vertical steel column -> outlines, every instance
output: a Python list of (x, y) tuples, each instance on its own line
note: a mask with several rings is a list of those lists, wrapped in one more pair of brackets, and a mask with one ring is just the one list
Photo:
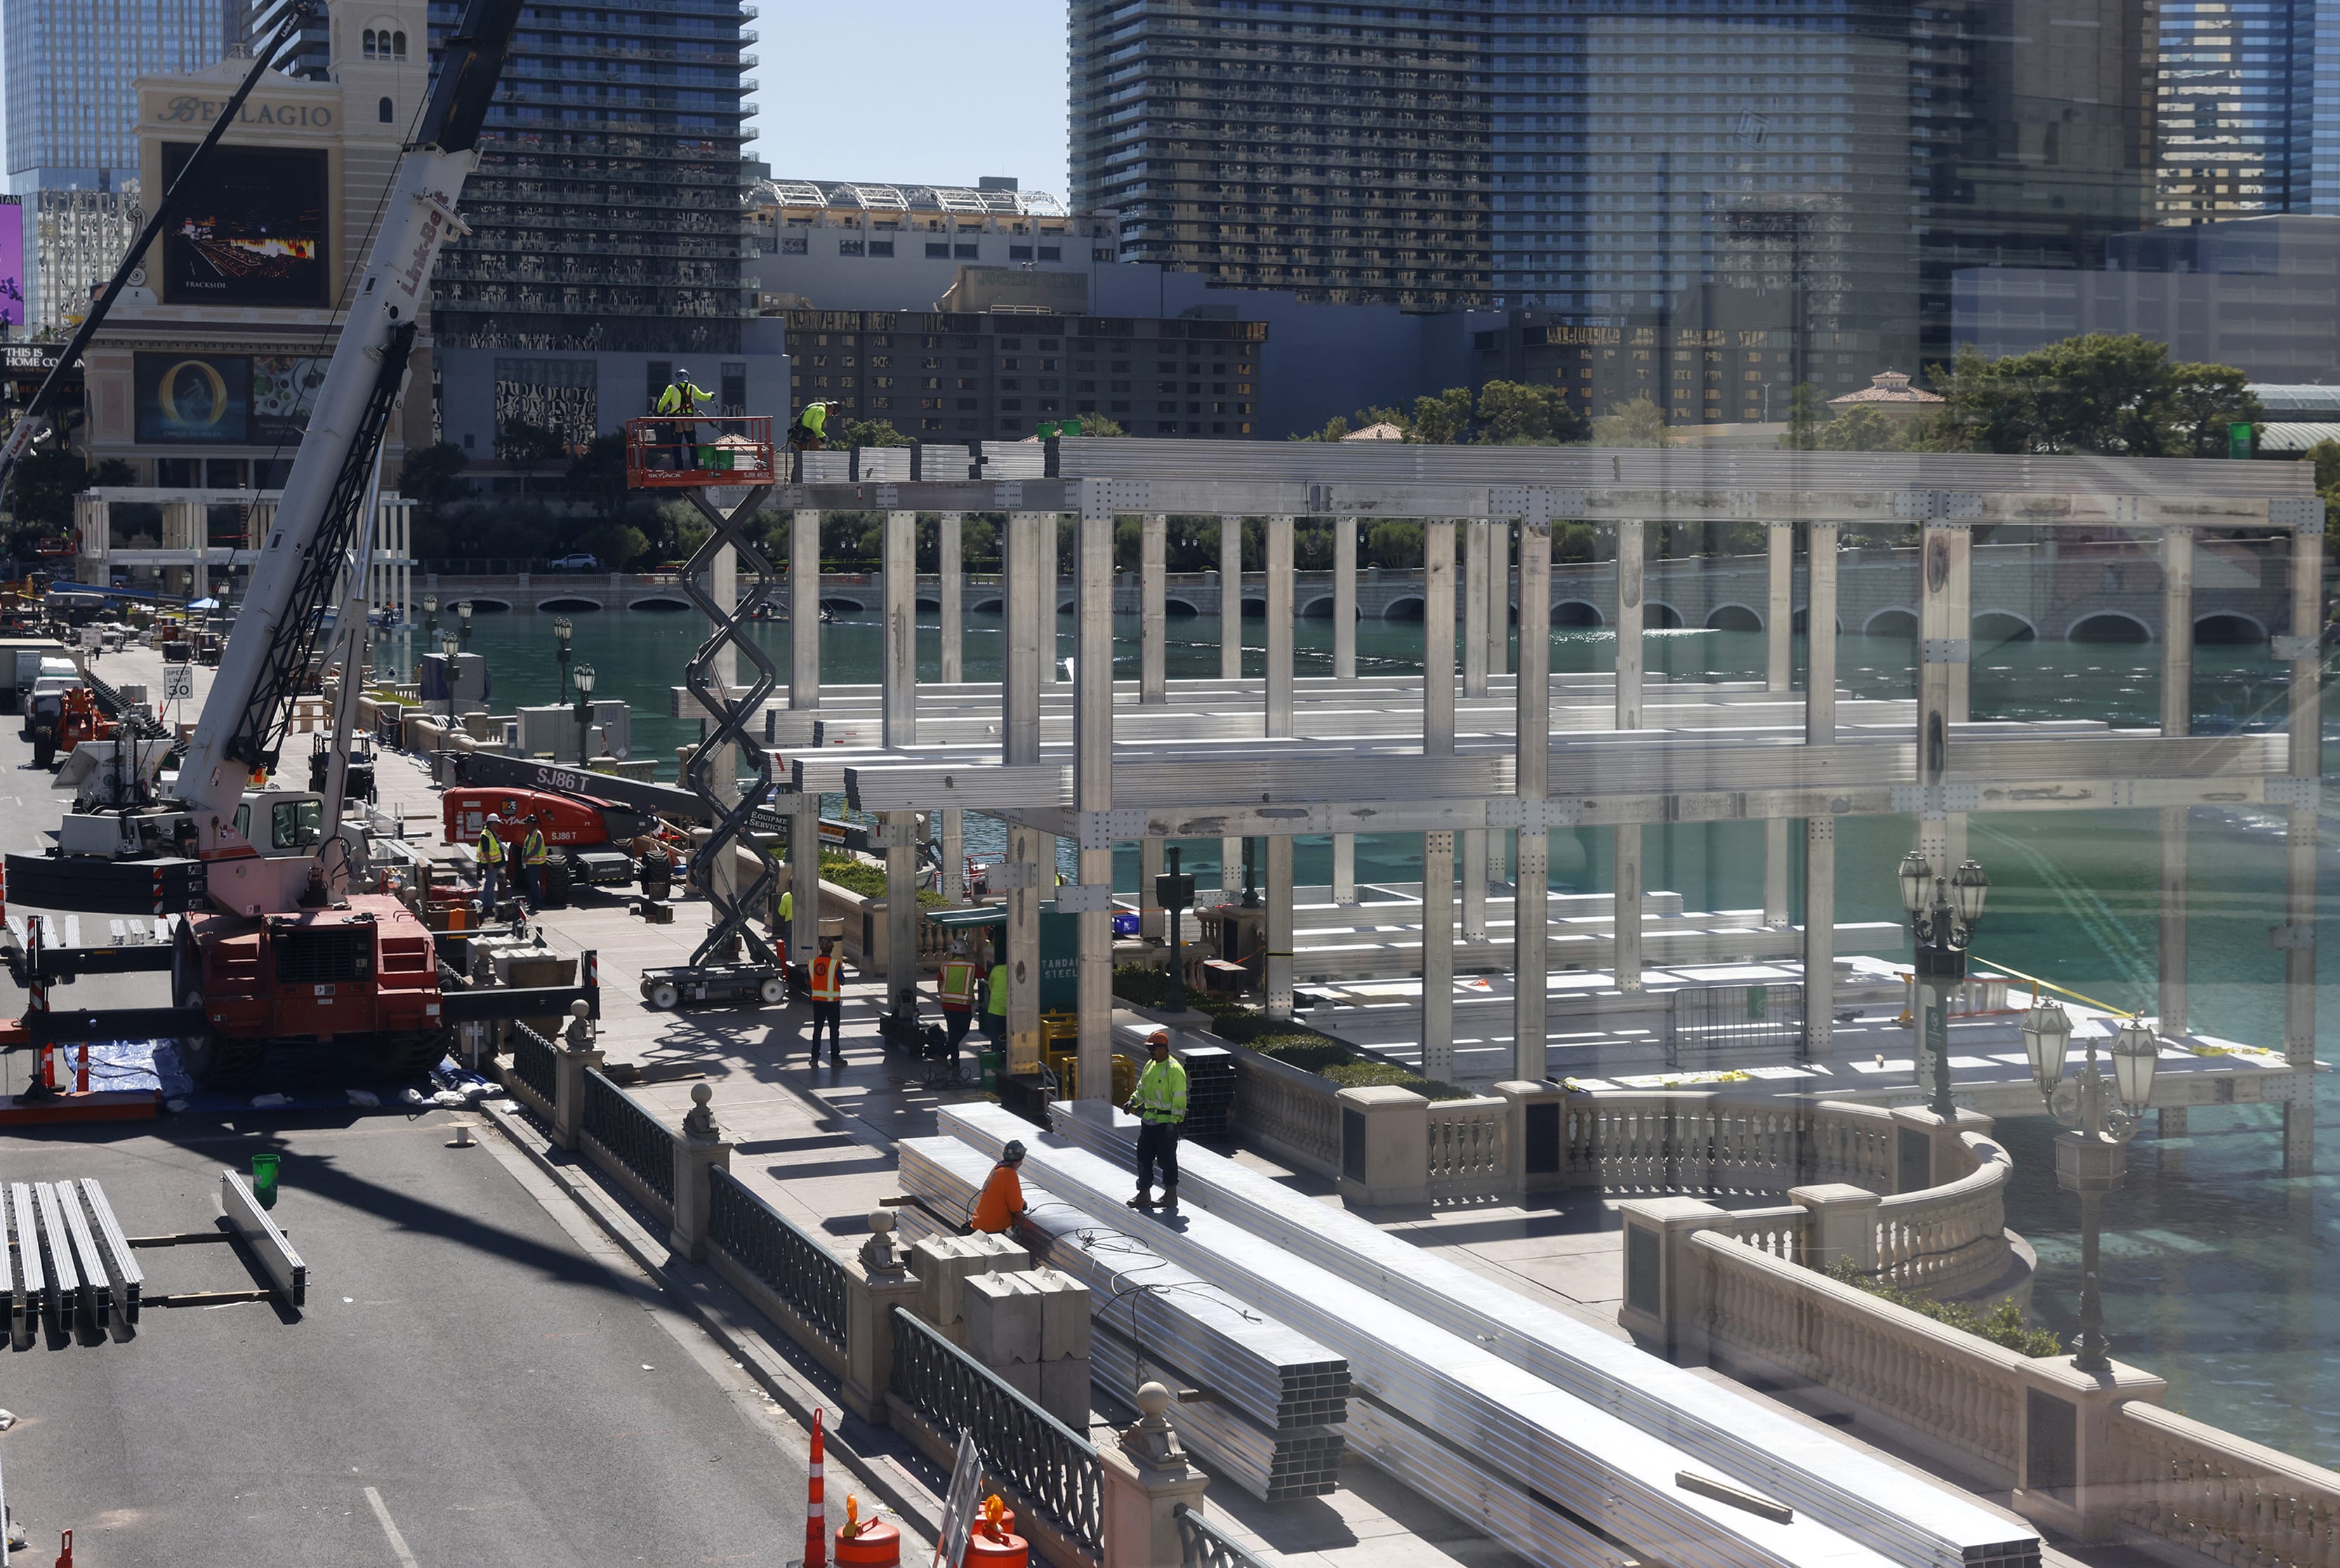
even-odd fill
[(1615, 727), (1621, 730), (1641, 728), (1644, 669), (1644, 621), (1643, 584), (1645, 523), (1639, 518), (1617, 523), (1614, 704)]
[(960, 905), (966, 903), (966, 866), (964, 839), (964, 812), (958, 809), (947, 809), (938, 812), (941, 865), (939, 873), (939, 892), (951, 905)]
[(1548, 967), (1548, 831), (1542, 814), (1549, 790), (1551, 523), (1547, 493), (1531, 489), (1528, 514), (1521, 519), (1519, 550), (1520, 655), (1515, 699), (1515, 788), (1522, 805), (1514, 896), (1514, 1080), (1541, 1083), (1546, 1077), (1546, 985)]
[(1422, 944), (1423, 959), (1422, 1047), (1423, 1076), (1435, 1081), (1453, 1082), (1453, 944), (1454, 835), (1452, 832), (1432, 832), (1423, 834), (1423, 875), (1422, 888)]
[(917, 745), (916, 571), (917, 515), (914, 511), (887, 511), (882, 523), (883, 617), (881, 744), (889, 751), (907, 750)]
[(1624, 823), (1613, 827), (1615, 868), (1613, 896), (1614, 979), (1620, 990), (1630, 992), (1642, 990), (1642, 877), (1643, 830), (1640, 823)]
[(1762, 924), (1769, 929), (1780, 929), (1790, 924), (1790, 820), (1783, 817), (1768, 819), (1763, 823), (1764, 863)]
[(1333, 522), (1334, 565), (1334, 679), (1349, 685), (1356, 681), (1356, 629), (1357, 615), (1356, 576), (1357, 519), (1353, 517), (1338, 517)]
[(938, 517), (939, 682), (957, 685), (964, 680), (964, 617), (963, 513), (947, 512)]
[(1041, 579), (1045, 585), (1044, 604), (1039, 621), (1041, 660), (1041, 683), (1044, 688), (1060, 684), (1062, 654), (1059, 627), (1062, 585), (1061, 539), (1062, 514), (1047, 513), (1040, 533)]
[(1075, 771), (1076, 804), (1082, 823), (1078, 843), (1077, 982), (1078, 1099), (1104, 1102), (1111, 1100), (1112, 922), (1113, 840), (1105, 822), (1114, 804), (1112, 791), (1114, 697), (1114, 517), (1105, 499), (1102, 481), (1086, 483), (1076, 533)]
[(1765, 616), (1766, 648), (1766, 691), (1771, 693), (1787, 693), (1792, 688), (1792, 603), (1795, 528), (1793, 521), (1774, 521), (1767, 524), (1767, 604)]
[(1464, 574), (1462, 598), (1462, 691), (1464, 697), (1483, 697), (1488, 695), (1490, 607), (1493, 596), (1489, 566), (1489, 520), (1472, 518), (1462, 526)]
[[(819, 554), (820, 512), (799, 508), (791, 514), (788, 568), (791, 657), (789, 705), (792, 710), (818, 709), (820, 692)], [(790, 866), (792, 921), (787, 938), (792, 962), (807, 965), (816, 954), (821, 906), (818, 865), (819, 795), (801, 793), (791, 796)]]
[(1509, 522), (1497, 518), (1491, 532), (1490, 567), (1491, 594), (1490, 613), (1487, 627), (1487, 665), (1490, 675), (1502, 675), (1510, 668), (1510, 641), (1513, 613), (1512, 597), (1512, 541)]
[[(1966, 564), (1970, 558), (1970, 534), (1966, 525), (1929, 522), (1922, 531), (1920, 597), (1920, 659), (1918, 685), (1918, 781), (1931, 792), (1945, 783), (1949, 728), (1963, 719), (1964, 674), (1970, 644), (1968, 618), (1961, 616)], [(1947, 808), (1929, 800), (1920, 814), (1918, 847), (1936, 867), (1938, 874), (1948, 875), (1956, 866), (1953, 824)]]
[(1488, 936), (1487, 891), (1488, 885), (1488, 831), (1470, 830), (1460, 833), (1461, 932), (1463, 942), (1484, 942)]
[(1801, 948), (1807, 1053), (1816, 1058), (1832, 1055), (1836, 858), (1835, 818), (1817, 814), (1805, 819), (1806, 901)]
[(1141, 520), (1140, 605), (1141, 660), (1139, 700), (1142, 705), (1157, 705), (1166, 704), (1166, 514), (1145, 514)]
[(1220, 569), (1221, 678), (1229, 682), (1242, 677), (1242, 518), (1222, 516), (1219, 520)]
[(1269, 738), (1290, 738), (1294, 734), (1294, 517), (1270, 516), (1265, 524), (1265, 599), (1264, 735)]
[(2289, 656), (2288, 820), (2286, 829), (2285, 923), (2282, 927), (2285, 979), (2285, 1055), (2294, 1067), (2294, 1098), (2284, 1104), (2285, 1175), (2313, 1175), (2315, 1165), (2315, 935), (2321, 757), (2320, 681), (2324, 535), (2320, 505), (2312, 522), (2302, 522), (2294, 535), (2289, 635), (2281, 651)]
[(919, 916), (917, 900), (917, 812), (890, 811), (881, 814), (887, 886), (887, 987), (890, 1009), (914, 1018), (917, 1012), (916, 987), (918, 971), (917, 937)]
[(1455, 522), (1452, 519), (1429, 519), (1423, 523), (1424, 554), (1423, 618), (1425, 642), (1423, 660), (1423, 752), (1427, 756), (1453, 754), (1456, 720), (1455, 663)]
[[(1008, 765), (1030, 765), (1039, 762), (1043, 608), (1053, 620), (1053, 585), (1044, 581), (1043, 533), (1055, 525), (1055, 513), (1016, 512), (1009, 516), (1003, 556), (1004, 579), (1003, 762)], [(1039, 1007), (1039, 909), (1045, 899), (1053, 896), (1053, 860), (1043, 865), (1042, 833), (1011, 823), (1008, 834), (1008, 861), (1001, 877), (1006, 887), (1006, 962), (1008, 971), (1007, 1066), (1010, 1073), (1034, 1073), (1041, 1064)]]
[[(2188, 992), (2189, 813), (2186, 807), (2163, 807), (2159, 814), (2160, 880), (2157, 940), (2157, 1011), (2161, 1032), (2179, 1038), (2188, 1033)], [(2163, 534), (2164, 626), (2161, 728), (2166, 737), (2191, 734), (2194, 626), (2193, 602), (2194, 529), (2172, 526)]]
[(1265, 840), (1265, 881), (1266, 941), (1264, 969), (1266, 1013), (1273, 1020), (1289, 1020), (1294, 1014), (1294, 840), (1288, 834), (1277, 833)]
[(1331, 899), (1335, 905), (1353, 906), (1359, 902), (1355, 879), (1355, 834), (1341, 833), (1332, 836)]
[(1836, 701), (1839, 526), (1833, 522), (1815, 522), (1808, 525), (1807, 667), (1805, 735), (1806, 745), (1833, 745), (1836, 726)]

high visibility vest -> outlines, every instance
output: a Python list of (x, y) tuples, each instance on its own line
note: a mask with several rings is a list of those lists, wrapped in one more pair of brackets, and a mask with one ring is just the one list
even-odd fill
[(808, 432), (815, 436), (824, 436), (827, 410), (825, 404), (816, 402), (808, 406), (799, 416), (799, 422)]
[(483, 864), (501, 864), (505, 857), (505, 845), (492, 828), (482, 828), (478, 843), (478, 859)]
[(669, 383), (657, 399), (654, 411), (661, 415), (678, 412), (680, 407), (680, 391), (675, 384)]
[(833, 1001), (841, 1000), (841, 961), (830, 956), (816, 956), (810, 962), (810, 978), (814, 1000), (820, 1001)]
[(1141, 1075), (1136, 1090), (1139, 1115), (1147, 1123), (1177, 1124), (1186, 1118), (1188, 1093), (1187, 1075), (1182, 1064), (1174, 1056), (1158, 1062), (1149, 1061)]
[(780, 922), (784, 923), (791, 922), (793, 918), (793, 894), (791, 889), (781, 893), (778, 905)]
[(942, 964), (938, 979), (938, 994), (941, 1004), (947, 1010), (967, 1011), (972, 1007), (976, 971), (975, 964), (966, 959), (953, 959)]
[(534, 866), (545, 864), (548, 857), (547, 843), (541, 831), (531, 829), (524, 839), (522, 848), (522, 857), (526, 864)]
[(988, 978), (988, 995), (987, 1011), (991, 1014), (1005, 1017), (1008, 1010), (1008, 967), (1003, 962), (993, 967)]

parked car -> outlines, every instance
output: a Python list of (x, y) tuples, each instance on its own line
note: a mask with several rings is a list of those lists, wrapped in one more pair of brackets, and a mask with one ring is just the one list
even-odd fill
[(550, 569), (557, 571), (590, 571), (599, 569), (599, 563), (596, 557), (589, 553), (573, 553), (551, 560), (549, 564)]

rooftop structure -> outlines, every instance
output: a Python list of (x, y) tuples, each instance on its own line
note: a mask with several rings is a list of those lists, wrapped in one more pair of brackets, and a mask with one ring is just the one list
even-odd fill
[(1942, 406), (1946, 400), (1941, 396), (1913, 386), (1909, 373), (1887, 370), (1873, 376), (1870, 387), (1828, 399), (1829, 408), (1844, 410), (1858, 407), (1873, 409), (1897, 421), (1907, 421), (1929, 409)]

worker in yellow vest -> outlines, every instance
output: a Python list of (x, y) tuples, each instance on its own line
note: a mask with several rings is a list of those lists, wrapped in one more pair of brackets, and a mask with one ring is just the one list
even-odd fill
[(984, 1028), (995, 1050), (1003, 1049), (1006, 1040), (1009, 981), (1007, 965), (1002, 958), (995, 962), (986, 981)]
[(841, 1030), (842, 961), (835, 954), (836, 937), (822, 936), (818, 952), (808, 967), (813, 1007), (810, 1037), (811, 1065), (819, 1064), (821, 1033), (825, 1025), (829, 1034), (832, 1065), (842, 1066)]
[(535, 814), (526, 818), (526, 830), (520, 847), (518, 880), (531, 915), (540, 912), (544, 902), (543, 881), (544, 870), (549, 855), (549, 846)]
[(1137, 1190), (1128, 1206), (1143, 1209), (1155, 1206), (1151, 1192), (1154, 1169), (1158, 1159), (1163, 1178), (1162, 1206), (1175, 1207), (1177, 1200), (1177, 1139), (1187, 1111), (1188, 1080), (1185, 1070), (1171, 1054), (1167, 1031), (1156, 1030), (1148, 1036), (1149, 1060), (1125, 1108), (1142, 1119), (1135, 1154)]
[(950, 1053), (954, 1060), (973, 1021), (977, 967), (968, 956), (962, 938), (942, 965), (937, 976), (937, 998), (943, 1015)]
[(481, 903), (483, 909), (491, 911), (498, 900), (499, 882), (508, 853), (501, 836), (502, 819), (500, 814), (491, 814), (481, 830), (476, 848), (476, 858), (481, 869)]

